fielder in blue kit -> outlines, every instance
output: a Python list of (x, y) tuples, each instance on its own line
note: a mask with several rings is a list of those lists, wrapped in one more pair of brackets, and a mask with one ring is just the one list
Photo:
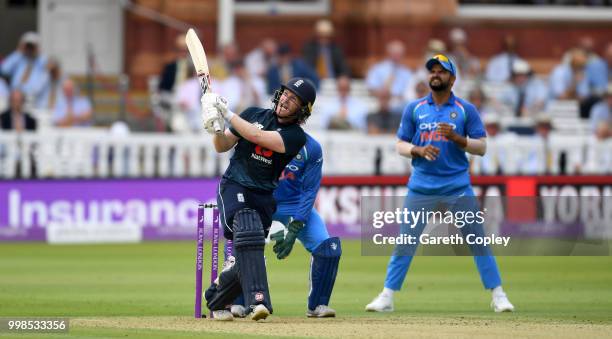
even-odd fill
[[(443, 205), (447, 211), (478, 211), (479, 207), (471, 187), (466, 152), (482, 156), (486, 151), (486, 134), (477, 109), (470, 103), (454, 95), (451, 89), (456, 77), (456, 67), (447, 56), (440, 54), (428, 60), (425, 67), (429, 70), (429, 85), (432, 92), (427, 96), (412, 102), (405, 108), (397, 134), (398, 139), (397, 150), (400, 155), (412, 158), (413, 172), (408, 184), (408, 193), (403, 207), (409, 211), (430, 210)], [(383, 291), (366, 307), (366, 311), (393, 311), (393, 293), (400, 290), (418, 245), (418, 241), (414, 244), (398, 245), (389, 262)], [(495, 259), (489, 247), (478, 245), (470, 245), (481, 280), (485, 288), (492, 291), (492, 307), (496, 312), (513, 311), (514, 307), (509, 301), (501, 286), (501, 279)], [(426, 226), (424, 221), (411, 226), (401, 225), (400, 233), (412, 235), (418, 239)], [(459, 228), (464, 237), (470, 234), (484, 236), (483, 225), (474, 222)]]
[[(315, 209), (313, 208), (322, 177), (323, 156), (320, 144), (311, 136), (306, 134), (307, 139), (305, 145), (296, 156), (285, 168), (280, 178), (279, 185), (274, 193), (274, 197), (277, 202), (277, 209), (273, 217), (273, 227), (282, 228), (278, 232), (271, 234), (270, 239), (276, 242), (273, 249), (279, 259), (285, 259), (290, 253), (297, 238), (312, 255), (310, 270), (310, 288), (308, 298), (308, 309), (306, 315), (313, 318), (335, 317), (335, 311), (328, 306), (335, 281), (342, 249), (339, 237), (330, 237), (324, 222)], [(285, 234), (285, 226), (289, 232)]]

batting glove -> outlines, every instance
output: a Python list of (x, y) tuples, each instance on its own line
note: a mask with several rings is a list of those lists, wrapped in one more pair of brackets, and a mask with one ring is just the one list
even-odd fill
[(214, 105), (210, 104), (203, 104), (202, 111), (203, 128), (210, 134), (214, 134), (217, 132), (217, 128), (223, 131), (224, 129), (224, 120), (220, 115), (218, 109)]
[(214, 105), (218, 109), (220, 114), (229, 122), (234, 115), (234, 114), (228, 107), (227, 100), (223, 97), (213, 93), (207, 93), (203, 96), (202, 100), (210, 103)]

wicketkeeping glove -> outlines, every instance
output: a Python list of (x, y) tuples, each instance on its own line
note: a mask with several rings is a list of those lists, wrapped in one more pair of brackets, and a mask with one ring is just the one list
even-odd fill
[[(287, 257), (291, 252), (299, 231), (304, 227), (304, 223), (301, 221), (294, 220), (287, 225), (288, 232), (284, 239), (278, 237), (282, 237), (282, 232), (284, 233), (284, 231), (279, 231), (271, 236), (271, 240), (272, 239), (276, 240), (276, 244), (273, 246), (273, 250), (276, 254), (278, 259), (283, 259)], [(275, 237), (280, 240), (272, 238)]]

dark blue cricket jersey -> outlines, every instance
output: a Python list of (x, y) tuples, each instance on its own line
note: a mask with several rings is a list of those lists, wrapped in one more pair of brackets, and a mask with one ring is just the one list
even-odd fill
[(255, 125), (262, 130), (279, 132), (284, 142), (285, 153), (277, 153), (250, 142), (242, 137), (234, 128), (230, 126), (230, 131), (240, 139), (235, 147), (230, 163), (223, 176), (224, 178), (253, 190), (271, 192), (275, 189), (278, 183), (278, 179), (286, 165), (295, 157), (306, 142), (305, 133), (297, 123), (287, 124), (278, 123), (274, 110), (252, 107), (247, 109), (240, 114), (241, 118)]

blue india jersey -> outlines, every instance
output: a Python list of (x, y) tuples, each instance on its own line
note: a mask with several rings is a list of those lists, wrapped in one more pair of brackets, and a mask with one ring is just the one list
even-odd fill
[(307, 223), (315, 202), (322, 176), (322, 172), (323, 158), (321, 146), (312, 136), (306, 134), (306, 143), (299, 152), (284, 169), (279, 180), (279, 184), (274, 193), (274, 197), (277, 202), (277, 210), (275, 214), (293, 216), (294, 220), (299, 220)]
[(408, 104), (403, 113), (401, 122), (397, 133), (397, 137), (416, 146), (432, 145), (438, 147), (440, 151), (438, 158), (432, 162), (420, 157), (412, 159), (413, 171), (408, 186), (410, 190), (425, 194), (437, 194), (441, 195), (449, 193), (470, 184), (469, 170), (469, 164), (464, 150), (455, 143), (448, 140), (437, 132), (438, 124), (442, 122), (449, 123), (457, 134), (474, 139), (486, 137), (486, 133), (478, 111), (472, 104), (456, 96), (452, 93), (447, 103), (437, 106), (434, 102), (431, 94)]

